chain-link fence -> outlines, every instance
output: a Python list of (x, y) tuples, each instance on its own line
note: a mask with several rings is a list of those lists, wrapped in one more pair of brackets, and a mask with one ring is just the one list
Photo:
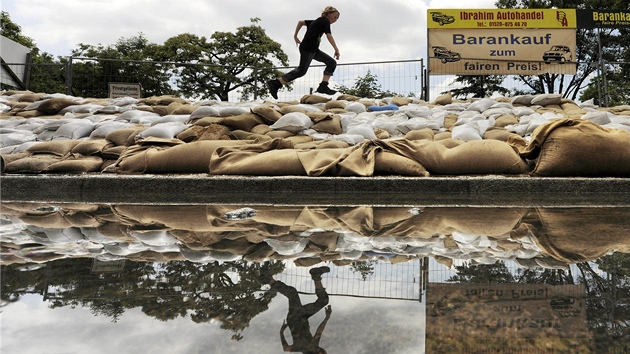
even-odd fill
[[(113, 59), (75, 58), (70, 57), (62, 64), (9, 64), (24, 75), (20, 89), (50, 93), (58, 92), (80, 97), (109, 98), (109, 83), (129, 83), (140, 84), (143, 97), (172, 94), (182, 96), (182, 82), (178, 76), (185, 71), (190, 75), (199, 75), (201, 79), (210, 77), (213, 72), (230, 69), (203, 64), (121, 60)], [(439, 65), (427, 68), (423, 59), (373, 62), (339, 63), (331, 82), (331, 87), (335, 89), (350, 89), (370, 76), (374, 79), (372, 83), (379, 92), (388, 94), (415, 97), (429, 101), (446, 92), (451, 92), (458, 98), (504, 96), (508, 97), (536, 90), (540, 92), (552, 92), (549, 87), (532, 87), (524, 82), (516, 68), (514, 75), (474, 75), (460, 76), (449, 74)], [(590, 94), (600, 106), (628, 104), (630, 95), (630, 82), (623, 77), (630, 69), (628, 62), (564, 63), (523, 62), (511, 60), (516, 66), (551, 65), (557, 74), (553, 91), (564, 93), (569, 85), (574, 85), (576, 90), (590, 90)], [(291, 82), (291, 88), (283, 87), (278, 94), (280, 101), (293, 101), (313, 92), (321, 82), (324, 65), (312, 65), (305, 76)], [(235, 102), (270, 97), (266, 95), (265, 78), (256, 76), (257, 68), (249, 68), (241, 73), (240, 77), (249, 76), (253, 79), (227, 94), (229, 102)], [(465, 66), (484, 67), (493, 65), (481, 59), (459, 58), (457, 64), (465, 71)], [(587, 70), (591, 73), (584, 82), (571, 72), (576, 65), (579, 70)], [(251, 85), (262, 89), (263, 94), (252, 93)], [(271, 68), (286, 73), (295, 67)], [(590, 87), (586, 88), (585, 84), (591, 82)], [(201, 97), (187, 97), (195, 100)], [(246, 90), (249, 84), (250, 92)]]
[[(81, 97), (105, 98), (109, 96), (108, 89), (110, 83), (132, 83), (141, 85), (143, 97), (171, 94), (181, 95), (183, 82), (180, 78), (183, 73), (209, 77), (208, 72), (222, 70), (227, 71), (231, 69), (203, 64), (105, 59), (71, 57), (63, 64), (54, 65), (32, 64), (11, 64), (23, 72), (28, 72), (19, 88), (39, 92), (48, 92), (43, 87), (53, 87), (59, 92)], [(375, 80), (374, 85), (382, 92), (407, 96), (421, 97), (423, 90), (426, 70), (422, 59), (412, 60), (380, 62), (339, 63), (330, 84), (332, 88), (353, 88), (358, 81), (370, 74)], [(321, 82), (324, 65), (312, 65), (305, 76), (294, 81), (289, 88), (283, 88), (279, 93), (279, 100), (299, 100), (302, 96), (313, 92)], [(265, 97), (247, 93), (248, 85), (264, 86), (266, 79), (256, 77), (257, 68), (246, 68), (238, 76), (243, 82), (243, 86), (228, 93), (228, 101), (235, 102)], [(286, 73), (295, 67), (272, 68)]]

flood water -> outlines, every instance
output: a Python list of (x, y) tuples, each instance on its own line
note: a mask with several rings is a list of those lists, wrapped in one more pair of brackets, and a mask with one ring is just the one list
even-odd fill
[(376, 207), (368, 206), (346, 207), (250, 205), (114, 205), (2, 203), (0, 213), (0, 235), (2, 240), (0, 352), (4, 353), (274, 353), (496, 353), (630, 353), (630, 208), (618, 207), (570, 208)]

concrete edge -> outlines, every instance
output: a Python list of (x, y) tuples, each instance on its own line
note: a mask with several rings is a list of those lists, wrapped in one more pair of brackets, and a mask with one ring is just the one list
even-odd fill
[(292, 176), (212, 176), (204, 174), (186, 175), (111, 175), (107, 174), (61, 175), (0, 175), (0, 199), (4, 202), (98, 203), (113, 204), (199, 204), (318, 205), (344, 206), (371, 205), (476, 206), (539, 207), (568, 206), (630, 206), (630, 178), (561, 178), (494, 176), (416, 177), (314, 177)]

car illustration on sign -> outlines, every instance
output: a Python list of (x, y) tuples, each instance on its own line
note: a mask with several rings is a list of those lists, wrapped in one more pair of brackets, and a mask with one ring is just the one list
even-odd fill
[(453, 62), (460, 61), (461, 57), (460, 53), (450, 51), (446, 47), (440, 46), (433, 46), (432, 49), (433, 49), (434, 57), (441, 60), (442, 63)]
[(543, 56), (543, 60), (547, 65), (551, 62), (557, 62), (562, 64), (568, 61), (572, 61), (572, 54), (568, 46), (560, 45), (553, 45), (549, 50), (544, 52)]
[(441, 27), (445, 24), (450, 24), (454, 22), (455, 18), (452, 16), (447, 15), (441, 12), (431, 12), (432, 19), (433, 21), (439, 23)]

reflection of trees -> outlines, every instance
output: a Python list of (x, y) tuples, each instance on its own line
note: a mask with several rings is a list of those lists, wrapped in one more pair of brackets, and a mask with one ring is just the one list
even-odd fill
[(457, 274), (447, 279), (448, 282), (463, 283), (509, 283), (514, 282), (514, 278), (503, 261), (498, 261), (493, 264), (473, 264), (467, 263), (461, 266), (456, 266)]
[(374, 274), (375, 268), (375, 264), (379, 263), (378, 262), (373, 260), (368, 260), (370, 261), (354, 261), (352, 262), (350, 267), (351, 271), (356, 272), (354, 273), (359, 273), (364, 281), (366, 280), (368, 276)]
[(581, 263), (577, 265), (580, 272), (580, 277), (586, 286), (587, 298), (587, 314), (589, 321), (589, 328), (595, 334), (597, 348), (603, 352), (614, 352), (620, 349), (630, 350), (630, 292), (630, 254), (615, 253), (611, 255), (602, 257), (595, 262), (600, 271), (596, 271), (589, 263)]
[[(115, 323), (127, 309), (140, 307), (144, 313), (162, 321), (166, 321), (189, 315), (196, 323), (214, 320), (221, 320), (221, 328), (235, 332), (233, 338), (242, 339), (240, 332), (246, 328), (253, 317), (267, 309), (273, 293), (259, 291), (261, 285), (259, 281), (260, 265), (241, 261), (232, 262), (196, 263), (184, 261), (173, 261), (165, 263), (126, 262), (124, 272), (91, 274), (92, 261), (88, 259), (66, 259), (48, 263), (45, 267), (24, 273), (19, 265), (2, 266), (2, 298), (15, 299), (25, 293), (38, 293), (51, 302), (49, 307), (80, 306), (89, 308), (93, 314), (110, 317)], [(281, 273), (285, 265), (280, 262), (271, 263), (271, 274)]]

